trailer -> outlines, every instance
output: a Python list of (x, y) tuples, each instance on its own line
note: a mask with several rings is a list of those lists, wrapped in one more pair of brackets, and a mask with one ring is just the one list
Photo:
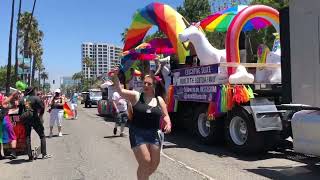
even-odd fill
[[(228, 67), (235, 67), (239, 65), (234, 63), (220, 63), (203, 66), (182, 68), (173, 70), (173, 84), (175, 104), (177, 108), (171, 114), (176, 126), (182, 126), (195, 135), (203, 142), (210, 144), (225, 142), (232, 151), (245, 154), (264, 152), (276, 147), (278, 142), (289, 137), (293, 138), (293, 145), (295, 152), (320, 156), (320, 134), (316, 132), (320, 127), (320, 23), (319, 16), (320, 2), (316, 0), (311, 0), (307, 2), (300, 0), (292, 0), (289, 7), (280, 11), (281, 70), (282, 83), (258, 82), (243, 84), (230, 84), (226, 81), (219, 79), (219, 68)], [(244, 103), (235, 103), (231, 108), (218, 111), (213, 111), (214, 117), (210, 117), (210, 109), (219, 109), (217, 101), (221, 100), (217, 94), (221, 93), (221, 89), (226, 87), (233, 89), (240, 86), (250, 89), (255, 93), (255, 97)], [(253, 74), (258, 67), (278, 68), (280, 64), (261, 64), (239, 63)]]

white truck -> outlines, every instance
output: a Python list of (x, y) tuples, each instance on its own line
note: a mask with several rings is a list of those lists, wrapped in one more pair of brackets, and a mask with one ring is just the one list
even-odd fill
[[(211, 98), (209, 93), (207, 97), (200, 93), (196, 97), (194, 93), (200, 89), (180, 88), (176, 84), (175, 96), (178, 101), (178, 107), (177, 112), (172, 114), (173, 118), (178, 126), (183, 126), (192, 133), (197, 135), (203, 142), (208, 143), (226, 142), (231, 150), (241, 153), (254, 153), (264, 151), (277, 146), (278, 141), (292, 136), (294, 151), (302, 153), (320, 156), (320, 133), (318, 133), (320, 126), (320, 10), (320, 1), (316, 0), (291, 0), (289, 7), (280, 11), (281, 62), (282, 76), (282, 84), (266, 84), (258, 83), (250, 84), (251, 88), (259, 95), (247, 103), (235, 106), (229, 111), (220, 115), (214, 120), (208, 120), (208, 101), (205, 97)], [(192, 68), (174, 70), (181, 76), (186, 76), (186, 72), (192, 72)], [(215, 91), (215, 85), (206, 88)], [(200, 101), (191, 99), (203, 99)], [(204, 89), (203, 93), (209, 92)], [(178, 77), (174, 77), (174, 82)], [(215, 68), (213, 64), (211, 69)], [(206, 69), (211, 66), (205, 66)]]

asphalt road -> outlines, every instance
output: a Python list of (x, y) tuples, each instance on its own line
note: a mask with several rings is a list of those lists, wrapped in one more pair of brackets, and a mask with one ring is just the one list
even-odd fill
[[(27, 156), (21, 156), (16, 160), (0, 160), (0, 180), (19, 180), (23, 179), (38, 180), (79, 180), (112, 179), (136, 179), (136, 172), (137, 164), (130, 148), (128, 137), (114, 137), (112, 133), (114, 124), (112, 120), (97, 116), (97, 108), (92, 108), (88, 109), (80, 108), (78, 120), (65, 120), (63, 123), (63, 137), (55, 137), (47, 139), (48, 152), (54, 156), (50, 159), (44, 160), (40, 159), (32, 162), (26, 162)], [(195, 138), (188, 135), (179, 131), (165, 137), (166, 139), (164, 150), (158, 170), (152, 175), (151, 179), (159, 179), (163, 180), (168, 179), (186, 180), (201, 179), (233, 179), (320, 179), (320, 166), (316, 164), (320, 162), (319, 158), (306, 156), (294, 153), (290, 150), (279, 152), (270, 152), (267, 154), (251, 157), (242, 157), (229, 152), (227, 148), (223, 146), (207, 146), (200, 143)], [(35, 146), (39, 144), (38, 136), (33, 131), (33, 145)], [(48, 121), (45, 123), (46, 131), (48, 135)], [(128, 129), (125, 130), (126, 134), (128, 134)], [(46, 120), (49, 119), (47, 113)]]

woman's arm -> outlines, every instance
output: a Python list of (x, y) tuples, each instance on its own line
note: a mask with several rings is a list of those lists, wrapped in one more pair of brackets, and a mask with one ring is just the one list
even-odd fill
[(163, 99), (162, 97), (158, 96), (157, 99), (158, 97), (159, 101), (162, 111), (163, 115), (163, 119), (165, 123), (165, 125), (164, 129), (165, 133), (170, 133), (171, 131), (171, 121), (168, 113), (166, 104)]
[(9, 104), (12, 100), (12, 99), (20, 92), (16, 91), (13, 93), (7, 98), (2, 102), (2, 106), (5, 108), (6, 108), (10, 105)]
[(120, 94), (120, 96), (131, 102), (131, 104), (136, 104), (137, 100), (138, 102), (139, 96), (139, 92), (131, 90), (124, 89), (121, 85), (119, 80), (117, 76), (117, 73), (113, 73), (115, 74), (111, 76), (111, 78), (114, 84), (114, 90)]

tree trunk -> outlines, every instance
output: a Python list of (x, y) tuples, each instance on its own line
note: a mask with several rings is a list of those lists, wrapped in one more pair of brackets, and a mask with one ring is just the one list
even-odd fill
[(16, 40), (15, 49), (16, 47), (15, 52), (15, 66), (14, 79), (15, 81), (18, 80), (18, 47), (19, 35), (19, 31), (20, 27), (19, 25), (21, 14), (21, 12), (22, 0), (20, 0), (19, 3), (18, 19), (17, 21)]
[(15, 0), (13, 0), (12, 3), (11, 17), (10, 28), (9, 39), (8, 56), (7, 72), (6, 83), (6, 94), (8, 95), (10, 92), (11, 73), (11, 60), (12, 44), (12, 34), (13, 28), (14, 12)]
[[(45, 89), (45, 78), (43, 78), (43, 92)], [(44, 91), (44, 93), (45, 93), (45, 92)]]
[(41, 88), (41, 81), (40, 77), (41, 69), (39, 69), (38, 72), (38, 81), (39, 91)]
[(36, 66), (36, 60), (34, 56), (33, 58), (32, 67), (31, 78), (31, 82), (34, 87), (34, 81)]

